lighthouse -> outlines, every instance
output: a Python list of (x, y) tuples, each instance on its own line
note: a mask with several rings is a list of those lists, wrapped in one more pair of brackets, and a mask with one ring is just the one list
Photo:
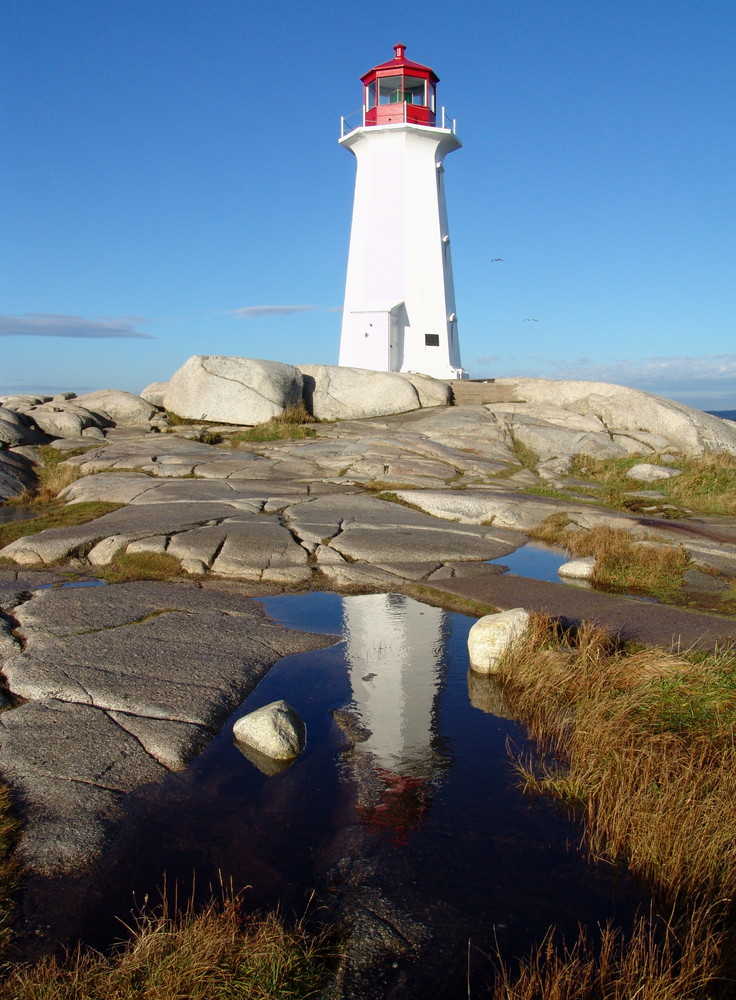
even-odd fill
[(436, 104), (437, 76), (430, 67), (406, 59), (404, 44), (394, 45), (394, 58), (369, 70), (361, 79), (363, 88), (361, 123), (351, 130), (342, 118), (340, 144), (356, 156), (357, 169), (338, 365), (385, 371), (421, 373), (445, 380), (467, 377), (461, 365), (448, 224), (443, 180), (445, 155), (461, 147), (454, 124)]

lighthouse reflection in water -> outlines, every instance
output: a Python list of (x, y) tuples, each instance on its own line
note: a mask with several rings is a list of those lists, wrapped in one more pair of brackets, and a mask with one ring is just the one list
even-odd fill
[(433, 787), (440, 775), (451, 763), (438, 731), (437, 703), (442, 684), (446, 631), (444, 611), (396, 594), (377, 594), (343, 598), (343, 623), (348, 673), (353, 698), (347, 713), (336, 713), (337, 720), (353, 713), (357, 716), (352, 738), (356, 742), (340, 757), (343, 774), (356, 782), (358, 812), (362, 822), (386, 830), (394, 841), (403, 842), (407, 831), (419, 826), (431, 803)]

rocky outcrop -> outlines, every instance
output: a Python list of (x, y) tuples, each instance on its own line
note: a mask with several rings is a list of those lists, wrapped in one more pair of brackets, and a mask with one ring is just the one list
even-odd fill
[(302, 376), (297, 368), (281, 363), (234, 357), (197, 355), (192, 357), (171, 376), (164, 397), (164, 407), (181, 417), (242, 425), (253, 425), (265, 422), (282, 413), (287, 407), (296, 405), (302, 400)]
[(145, 426), (157, 411), (157, 407), (141, 396), (118, 390), (101, 390), (77, 396), (74, 401), (75, 405), (82, 406), (96, 414), (105, 418), (112, 424), (119, 426)]
[[(574, 414), (591, 418), (610, 438), (609, 454), (614, 446), (620, 449), (619, 454), (658, 452), (670, 450), (697, 456), (706, 451), (726, 451), (736, 455), (736, 424), (670, 400), (643, 391), (609, 383), (597, 382), (519, 378), (498, 378), (494, 384), (512, 389), (519, 403), (489, 404), (488, 409), (508, 421), (523, 442), (533, 448), (524, 429), (526, 419), (539, 413), (539, 407), (548, 407), (546, 421), (558, 423), (566, 419), (553, 414)], [(579, 443), (572, 453), (589, 453)], [(566, 453), (571, 449), (560, 448), (557, 454)]]

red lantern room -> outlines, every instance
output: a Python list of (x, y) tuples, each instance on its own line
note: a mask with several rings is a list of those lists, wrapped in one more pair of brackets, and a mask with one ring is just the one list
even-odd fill
[(405, 45), (399, 43), (394, 46), (395, 55), (393, 59), (372, 69), (361, 78), (364, 88), (365, 126), (398, 123), (410, 123), (435, 126), (436, 100), (435, 87), (439, 79), (431, 68), (405, 59)]

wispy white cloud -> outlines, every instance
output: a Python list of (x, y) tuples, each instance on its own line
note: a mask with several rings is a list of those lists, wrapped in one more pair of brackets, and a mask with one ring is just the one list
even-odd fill
[(94, 339), (131, 338), (154, 339), (151, 335), (135, 329), (135, 325), (149, 321), (139, 317), (125, 317), (117, 319), (88, 319), (83, 317), (53, 314), (26, 314), (22, 316), (0, 316), (0, 337), (20, 336), (31, 337), (52, 337)]
[(318, 310), (321, 308), (313, 305), (258, 305), (243, 307), (229, 311), (229, 314), (234, 315), (240, 318), (251, 318), (272, 315), (285, 315)]

